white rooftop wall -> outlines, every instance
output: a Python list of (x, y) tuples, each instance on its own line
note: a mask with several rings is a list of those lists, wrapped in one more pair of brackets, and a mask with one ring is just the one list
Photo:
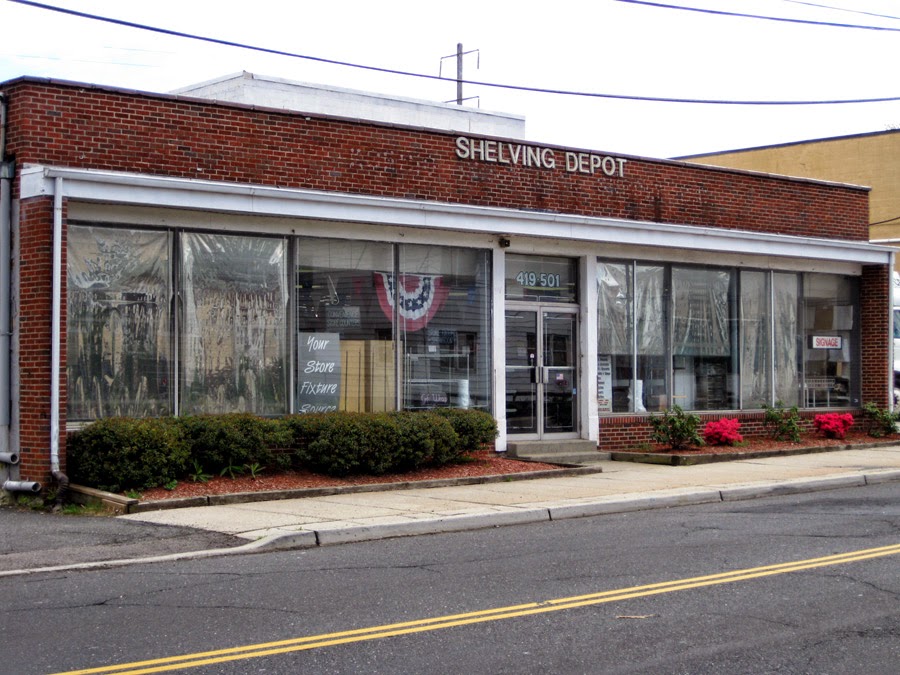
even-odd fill
[(519, 138), (525, 137), (525, 116), (479, 110), (457, 105), (394, 97), (380, 94), (307, 83), (297, 82), (245, 72), (175, 90), (173, 94), (262, 107), (404, 125), (473, 134)]

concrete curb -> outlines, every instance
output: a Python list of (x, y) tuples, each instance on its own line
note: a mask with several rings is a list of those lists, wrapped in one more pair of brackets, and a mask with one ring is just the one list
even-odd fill
[(454, 516), (380, 525), (328, 529), (316, 531), (318, 541), (321, 546), (417, 535), (466, 531), (550, 521), (548, 509), (526, 509), (491, 513)]
[(849, 475), (815, 479), (802, 479), (764, 486), (758, 486), (725, 488), (721, 490), (722, 501), (735, 501), (772, 496), (779, 496), (809, 492), (836, 489), (846, 487), (860, 487), (866, 485), (866, 475)]
[(551, 520), (558, 520), (583, 517), (674, 507), (695, 505), (722, 501), (720, 492), (716, 490), (699, 490), (699, 491), (625, 498), (612, 498), (607, 501), (603, 501), (574, 505), (568, 505), (550, 508), (550, 514)]

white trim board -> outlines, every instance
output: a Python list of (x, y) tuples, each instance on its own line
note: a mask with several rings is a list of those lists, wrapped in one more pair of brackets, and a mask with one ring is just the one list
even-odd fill
[(724, 253), (820, 260), (860, 264), (890, 264), (892, 249), (867, 243), (648, 222), (496, 208), (248, 185), (128, 173), (49, 167), (32, 165), (21, 170), (20, 198), (54, 195), (56, 179), (61, 179), (64, 196), (71, 200), (115, 204), (141, 205), (199, 211), (357, 223), (506, 236), (599, 243), (608, 242), (618, 245), (711, 252), (719, 256)]

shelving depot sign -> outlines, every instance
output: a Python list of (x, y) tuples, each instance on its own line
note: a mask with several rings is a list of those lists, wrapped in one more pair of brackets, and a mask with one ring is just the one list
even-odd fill
[(554, 170), (561, 166), (566, 172), (590, 175), (597, 175), (623, 178), (627, 160), (623, 158), (586, 152), (560, 151), (551, 148), (500, 141), (461, 136), (456, 138), (456, 154), (459, 159)]

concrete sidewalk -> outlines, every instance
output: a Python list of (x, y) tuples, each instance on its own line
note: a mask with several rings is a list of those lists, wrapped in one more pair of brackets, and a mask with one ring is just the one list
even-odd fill
[[(877, 447), (676, 467), (611, 461), (602, 462), (603, 472), (587, 475), (448, 487), (418, 488), (186, 508), (89, 519), (92, 529), (79, 528), (65, 536), (15, 531), (17, 518), (0, 513), (0, 541), (15, 541), (21, 549), (12, 555), (0, 553), (0, 577), (40, 571), (75, 569), (201, 557), (233, 553), (303, 547), (556, 520), (566, 518), (752, 498), (895, 481), (900, 499), (900, 446)], [(128, 535), (129, 547), (112, 546), (112, 529)], [(29, 564), (16, 566), (30, 554)]]
[(148, 512), (121, 516), (124, 520), (197, 528), (279, 546), (312, 546), (408, 535), (432, 533), (709, 502), (735, 500), (888, 481), (900, 481), (900, 446), (884, 447), (734, 461), (679, 467), (612, 461), (601, 462), (603, 472), (589, 475), (461, 486), (338, 495)]

